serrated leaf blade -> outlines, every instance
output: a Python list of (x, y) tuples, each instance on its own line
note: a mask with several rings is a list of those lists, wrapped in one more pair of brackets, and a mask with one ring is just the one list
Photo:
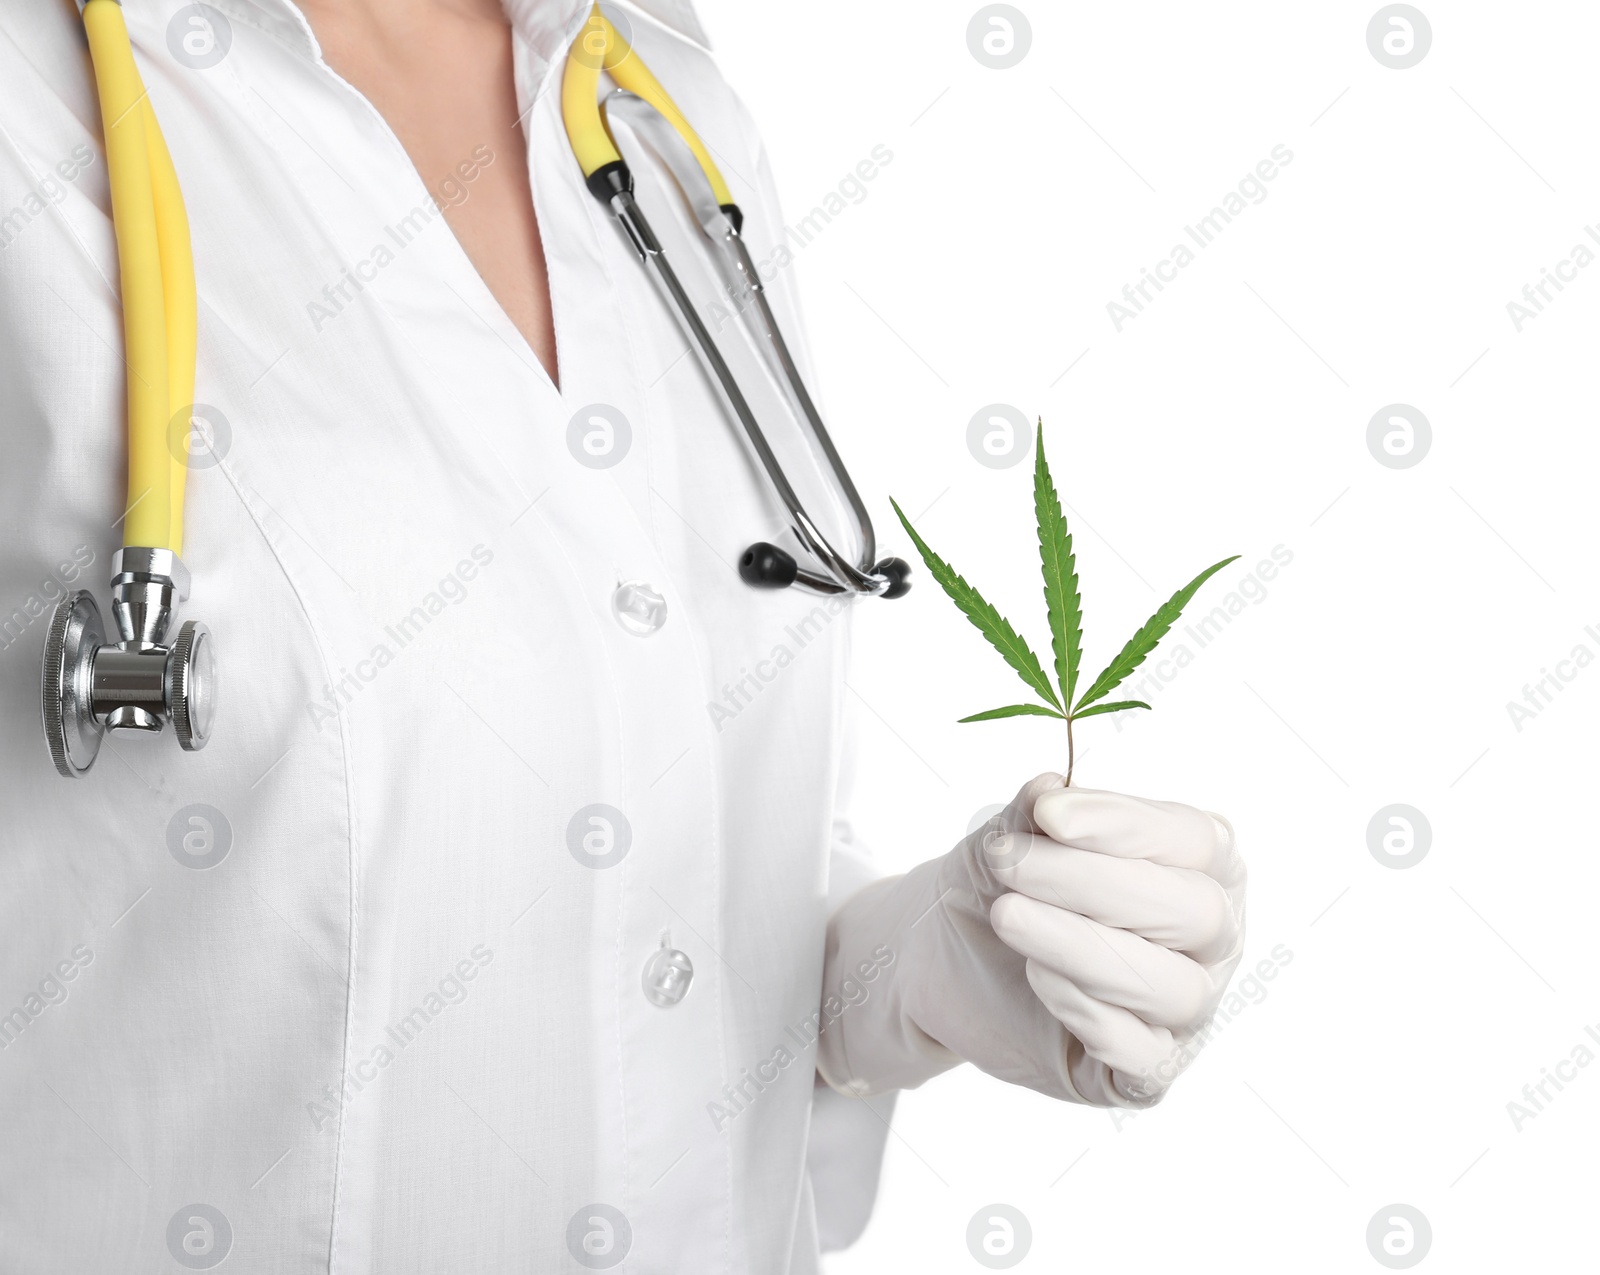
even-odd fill
[(1060, 711), (1063, 706), (1033, 651), (1006, 619), (951, 567), (932, 550), (914, 529), (897, 503), (890, 500), (895, 512), (932, 576), (951, 599), (1030, 688), (1052, 707)]
[(1041, 421), (1037, 428), (1034, 495), (1038, 540), (1057, 679), (1064, 704), (1072, 704), (1081, 663), (1082, 608), (1071, 538), (1044, 451)]
[(1064, 714), (1048, 707), (1028, 703), (1011, 705), (1001, 708), (989, 710), (958, 719), (958, 724), (998, 719), (1022, 715), (1032, 715), (1045, 716), (1064, 720)]
[(1184, 608), (1201, 586), (1214, 574), (1238, 559), (1239, 555), (1234, 555), (1208, 567), (1159, 607), (1127, 643), (1074, 706), (1073, 716), (1080, 716), (1083, 708), (1102, 698), (1132, 673), (1155, 648), (1179, 617)]
[(1131, 709), (1150, 709), (1151, 705), (1141, 701), (1130, 700), (1122, 701), (1099, 703), (1075, 713), (1074, 720), (1078, 720), (1086, 717)]

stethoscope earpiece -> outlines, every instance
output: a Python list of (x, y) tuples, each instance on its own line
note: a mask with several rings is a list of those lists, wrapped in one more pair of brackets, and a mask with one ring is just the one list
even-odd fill
[(738, 566), (739, 575), (746, 584), (758, 588), (782, 588), (793, 584), (798, 574), (797, 561), (792, 555), (772, 543), (759, 542), (750, 546), (740, 558)]
[[(911, 588), (908, 578), (912, 568), (902, 559), (893, 556), (879, 561), (864, 579), (874, 587), (863, 589), (847, 589), (823, 578), (800, 570), (794, 556), (783, 549), (768, 542), (759, 542), (748, 547), (738, 562), (738, 572), (743, 582), (755, 588), (774, 589), (788, 587), (798, 581), (816, 591), (833, 593), (856, 592), (892, 599), (904, 596)], [(877, 588), (879, 579), (887, 582)]]
[(889, 557), (878, 562), (874, 568), (874, 574), (886, 577), (889, 581), (888, 587), (878, 596), (888, 599), (900, 598), (910, 591), (911, 586), (907, 578), (911, 572), (911, 567), (906, 561), (897, 557)]

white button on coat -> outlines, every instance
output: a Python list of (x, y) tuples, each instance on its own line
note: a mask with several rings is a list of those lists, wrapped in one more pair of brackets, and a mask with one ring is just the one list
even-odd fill
[(646, 998), (657, 1007), (670, 1008), (680, 1003), (691, 987), (694, 974), (693, 963), (686, 953), (668, 946), (664, 940), (661, 948), (646, 962), (641, 981)]
[(612, 608), (617, 620), (625, 630), (637, 636), (648, 636), (658, 631), (667, 620), (668, 608), (665, 599), (649, 584), (642, 582), (630, 582), (618, 586), (612, 597)]
[[(7, 823), (0, 864), (0, 1268), (32, 1274), (172, 1270), (174, 1253), (228, 1250), (224, 1270), (284, 1275), (570, 1269), (569, 1227), (603, 1216), (634, 1271), (815, 1271), (818, 1224), (803, 1146), (813, 1107), (814, 1050), (804, 1049), (733, 1116), (715, 1116), (730, 1083), (768, 1062), (817, 1011), (828, 896), (862, 879), (839, 792), (848, 779), (843, 702), (849, 607), (744, 586), (733, 566), (746, 545), (784, 529), (749, 461), (671, 319), (570, 157), (551, 80), (588, 0), (507, 0), (559, 348), (559, 393), (476, 273), (383, 118), (322, 62), (310, 29), (290, 0), (209, 0), (230, 26), (226, 55), (200, 68), (175, 58), (169, 0), (124, 0), (135, 51), (186, 191), (200, 282), (199, 389), (218, 455), (188, 480), (188, 608), (216, 634), (220, 707), (209, 748), (184, 755), (171, 739), (111, 738), (85, 780), (56, 777), (39, 730), (38, 672), (48, 609), (72, 587), (104, 595), (124, 486), (122, 331), (107, 177), (83, 37), (70, 4), (7, 4), (0, 18), (0, 414), (6, 552), (0, 556), (0, 801)], [(653, 0), (630, 15), (633, 41), (723, 161), (759, 262), (783, 232), (758, 136), (714, 66), (686, 0)], [(665, 1013), (641, 995), (640, 976), (666, 929), (694, 971), (693, 992)], [(596, 806), (622, 813), (629, 845), (598, 854), (568, 841), (575, 816)], [(693, 283), (690, 241), (646, 173), (640, 195)], [(613, 613), (617, 563), (671, 604), (670, 623), (647, 597)], [(828, 1132), (837, 1164), (875, 1166), (877, 1118), (864, 1145)], [(804, 363), (788, 277), (770, 292)], [(608, 422), (605, 448), (572, 449), (573, 421), (579, 433)], [(195, 834), (196, 809), (209, 831), (204, 853), (172, 852)], [(780, 670), (739, 696), (743, 669)], [(646, 642), (617, 622), (625, 614), (654, 627)]]

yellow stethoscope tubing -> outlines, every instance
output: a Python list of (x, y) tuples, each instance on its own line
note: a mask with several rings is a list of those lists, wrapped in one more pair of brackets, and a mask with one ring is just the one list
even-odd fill
[(664, 87), (596, 5), (570, 48), (563, 72), (562, 89), (563, 120), (572, 150), (586, 179), (608, 164), (622, 164), (622, 158), (602, 118), (598, 98), (600, 70), (608, 72), (617, 86), (645, 100), (670, 122), (695, 156), (720, 205), (734, 206), (733, 196), (709, 150)]
[[(169, 465), (169, 546), (181, 556), (183, 536), (190, 421), (188, 410), (194, 401), (197, 353), (198, 305), (191, 237), (185, 204), (173, 161), (147, 96), (144, 109), (165, 309), (168, 376), (168, 415), (162, 426), (164, 447)], [(182, 414), (178, 436), (173, 438), (173, 421)]]
[(127, 369), (128, 502), (124, 522), (124, 545), (182, 551), (187, 431), (177, 447), (169, 447), (168, 424), (193, 400), (197, 335), (197, 301), (189, 224), (176, 172), (135, 62), (121, 7), (115, 0), (87, 0), (83, 16), (101, 109), (118, 255)]

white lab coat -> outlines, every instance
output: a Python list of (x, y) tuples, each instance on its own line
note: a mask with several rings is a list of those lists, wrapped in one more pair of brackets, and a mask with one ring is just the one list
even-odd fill
[[(170, 0), (124, 0), (137, 56), (186, 190), (200, 281), (199, 400), (227, 421), (220, 464), (192, 471), (187, 506), (192, 615), (214, 630), (222, 685), (213, 742), (197, 755), (161, 739), (111, 738), (85, 779), (57, 778), (39, 732), (39, 663), (49, 607), (70, 587), (105, 593), (125, 484), (120, 304), (99, 115), (76, 11), (66, 0), (28, 0), (0, 11), (0, 521), (0, 787), (5, 823), (0, 860), (0, 1270), (104, 1275), (203, 1267), (224, 1250), (230, 1271), (358, 1274), (578, 1270), (568, 1236), (630, 1232), (626, 1270), (814, 1271), (818, 1225), (805, 1161), (827, 899), (861, 880), (842, 809), (849, 612), (797, 591), (753, 592), (732, 566), (745, 545), (785, 526), (666, 311), (570, 158), (553, 86), (587, 0), (507, 0), (559, 345), (559, 393), (487, 290), (379, 114), (321, 62), (310, 29), (289, 0), (210, 0), (230, 24), (227, 56), (200, 70), (173, 57)], [(783, 232), (757, 134), (713, 65), (686, 0), (655, 0), (630, 14), (634, 42), (723, 161), (757, 259), (774, 260)], [(645, 997), (644, 966), (664, 943), (693, 962), (689, 995), (665, 1009)], [(627, 419), (630, 449), (610, 468), (579, 462), (595, 424), (577, 410), (598, 402)], [(613, 608), (624, 584), (647, 584), (666, 605), (666, 623), (639, 637)], [(870, 1195), (879, 1146), (859, 1132), (826, 1141)], [(587, 817), (597, 803), (621, 811), (632, 838), (613, 867), (584, 855), (621, 846)], [(787, 271), (770, 282), (780, 314), (799, 338)]]

